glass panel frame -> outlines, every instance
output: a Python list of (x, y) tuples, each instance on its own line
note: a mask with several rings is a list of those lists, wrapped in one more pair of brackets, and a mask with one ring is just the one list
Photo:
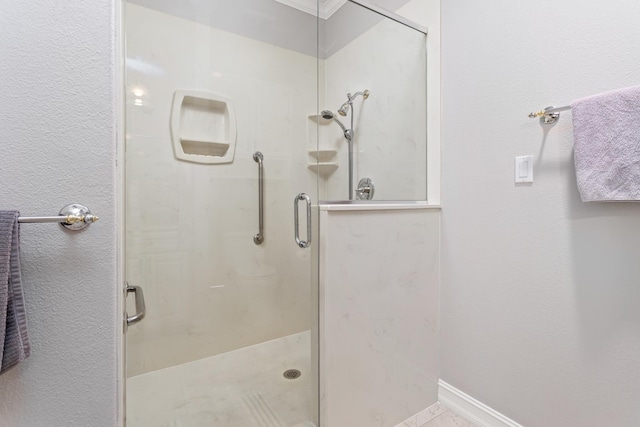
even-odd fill
[[(336, 125), (336, 119), (322, 121), (320, 143), (326, 149), (335, 149), (337, 153), (337, 171), (320, 179), (322, 204), (371, 204), (407, 202), (427, 202), (427, 143), (427, 29), (394, 13), (362, 0), (348, 0), (327, 22), (324, 40), (319, 40), (323, 46), (325, 69), (318, 73), (325, 78), (321, 84), (327, 111), (346, 112), (346, 115), (334, 114), (343, 125)], [(371, 191), (365, 186), (358, 192), (358, 183), (368, 178), (374, 182)], [(366, 90), (370, 93), (367, 99), (357, 94)], [(341, 128), (349, 129), (351, 139), (346, 135)], [(372, 200), (357, 200), (372, 194)], [(356, 124), (350, 126), (354, 115)], [(348, 185), (350, 176), (353, 184)], [(351, 150), (353, 161), (349, 160)], [(349, 163), (353, 164), (351, 173)]]
[[(148, 318), (127, 330), (129, 375), (129, 410), (144, 410), (145, 422), (155, 426), (153, 416), (170, 423), (167, 411), (190, 420), (198, 416), (198, 393), (204, 393), (203, 378), (218, 386), (225, 381), (239, 393), (236, 416), (253, 416), (267, 405), (287, 426), (308, 420), (318, 425), (317, 342), (312, 346), (310, 334), (299, 336), (306, 330), (317, 329), (317, 276), (318, 221), (312, 221), (311, 249), (296, 248), (293, 233), (293, 199), (299, 193), (308, 193), (317, 208), (318, 187), (315, 169), (318, 159), (310, 157), (308, 144), (317, 151), (317, 127), (310, 118), (318, 108), (317, 13), (304, 31), (315, 46), (310, 54), (277, 44), (272, 31), (260, 41), (254, 32), (233, 32), (230, 17), (217, 28), (205, 24), (207, 11), (190, 10), (188, 5), (161, 11), (156, 3), (139, 0), (123, 3), (126, 10), (126, 182), (127, 230), (125, 278), (146, 290)], [(184, 138), (197, 155), (223, 155), (226, 133), (217, 132), (215, 149), (202, 148), (211, 125), (230, 126), (229, 106), (191, 100), (187, 110), (176, 104), (174, 93), (180, 89), (224, 96), (233, 101), (238, 126), (234, 159), (227, 163), (196, 164), (175, 156), (173, 138)], [(288, 394), (301, 402), (297, 408), (310, 416), (293, 422), (288, 410), (278, 411), (268, 399), (273, 390), (264, 391), (241, 382), (253, 375), (269, 374), (275, 387), (284, 382), (283, 373), (290, 368), (301, 370), (305, 387), (288, 384)], [(255, 151), (261, 151), (264, 161), (264, 242), (257, 246), (253, 240), (258, 226), (258, 165), (254, 160)], [(224, 365), (230, 359), (263, 355), (281, 339), (285, 339), (282, 356), (263, 369), (251, 362), (238, 366)], [(278, 332), (249, 339), (247, 334), (276, 325)], [(300, 332), (283, 329), (304, 318), (307, 326)], [(292, 348), (304, 344), (304, 360), (292, 358)], [(129, 411), (130, 426), (142, 427), (139, 415)], [(206, 369), (193, 373), (190, 368), (207, 365), (207, 359), (220, 357)], [(168, 125), (175, 113), (182, 131)], [(306, 235), (305, 220), (300, 221), (300, 234)], [(301, 220), (306, 216), (305, 205), (299, 204)], [(293, 16), (290, 10), (279, 9), (283, 16)], [(162, 399), (148, 399), (168, 390)], [(237, 340), (227, 346), (219, 344), (224, 340)], [(245, 16), (263, 16), (257, 10)], [(216, 404), (202, 413), (210, 415)], [(191, 380), (192, 389), (184, 387)]]

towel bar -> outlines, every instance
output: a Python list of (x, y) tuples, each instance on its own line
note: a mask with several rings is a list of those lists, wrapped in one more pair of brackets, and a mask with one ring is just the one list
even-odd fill
[(90, 225), (90, 224), (99, 220), (98, 216), (92, 214), (90, 210), (85, 206), (78, 204), (70, 204), (63, 207), (57, 216), (27, 217), (18, 217), (18, 223), (59, 223), (66, 228), (76, 231), (83, 229)]
[(556, 122), (560, 116), (560, 112), (570, 110), (572, 106), (569, 105), (561, 107), (555, 107), (551, 106), (547, 107), (543, 110), (537, 112), (533, 112), (529, 113), (528, 117), (532, 118), (541, 117), (541, 123), (546, 124), (552, 124)]

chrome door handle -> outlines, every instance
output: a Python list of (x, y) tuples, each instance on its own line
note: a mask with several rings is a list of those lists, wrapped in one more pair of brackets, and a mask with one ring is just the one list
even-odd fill
[(137, 286), (129, 286), (127, 283), (126, 289), (127, 295), (130, 293), (134, 293), (135, 301), (136, 313), (131, 316), (127, 316), (126, 320), (127, 326), (131, 326), (141, 321), (146, 316), (146, 311), (143, 291), (141, 287)]
[[(311, 243), (311, 201), (309, 196), (304, 193), (299, 193), (294, 199), (294, 232), (296, 244), (301, 248), (308, 248)], [(299, 211), (298, 206), (300, 200), (304, 200), (306, 202), (307, 230), (307, 237), (306, 241), (300, 239), (299, 230)]]

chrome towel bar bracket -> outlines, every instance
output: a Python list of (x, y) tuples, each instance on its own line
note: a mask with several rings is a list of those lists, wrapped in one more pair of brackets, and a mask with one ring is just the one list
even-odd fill
[(18, 223), (59, 223), (65, 228), (76, 231), (83, 229), (87, 227), (98, 220), (98, 216), (92, 214), (90, 210), (85, 206), (78, 204), (70, 204), (63, 207), (60, 211), (58, 216), (26, 217), (18, 217)]
[(542, 110), (537, 112), (533, 112), (529, 113), (528, 117), (533, 118), (540, 117), (540, 122), (543, 124), (553, 124), (558, 120), (560, 116), (560, 112), (570, 110), (572, 106), (568, 106), (558, 107), (550, 106)]

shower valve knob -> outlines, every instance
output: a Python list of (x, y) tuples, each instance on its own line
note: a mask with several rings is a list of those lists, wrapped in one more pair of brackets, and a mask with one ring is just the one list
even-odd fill
[(359, 182), (356, 191), (355, 190), (357, 200), (371, 200), (374, 195), (375, 187), (373, 181), (369, 178), (362, 178)]

